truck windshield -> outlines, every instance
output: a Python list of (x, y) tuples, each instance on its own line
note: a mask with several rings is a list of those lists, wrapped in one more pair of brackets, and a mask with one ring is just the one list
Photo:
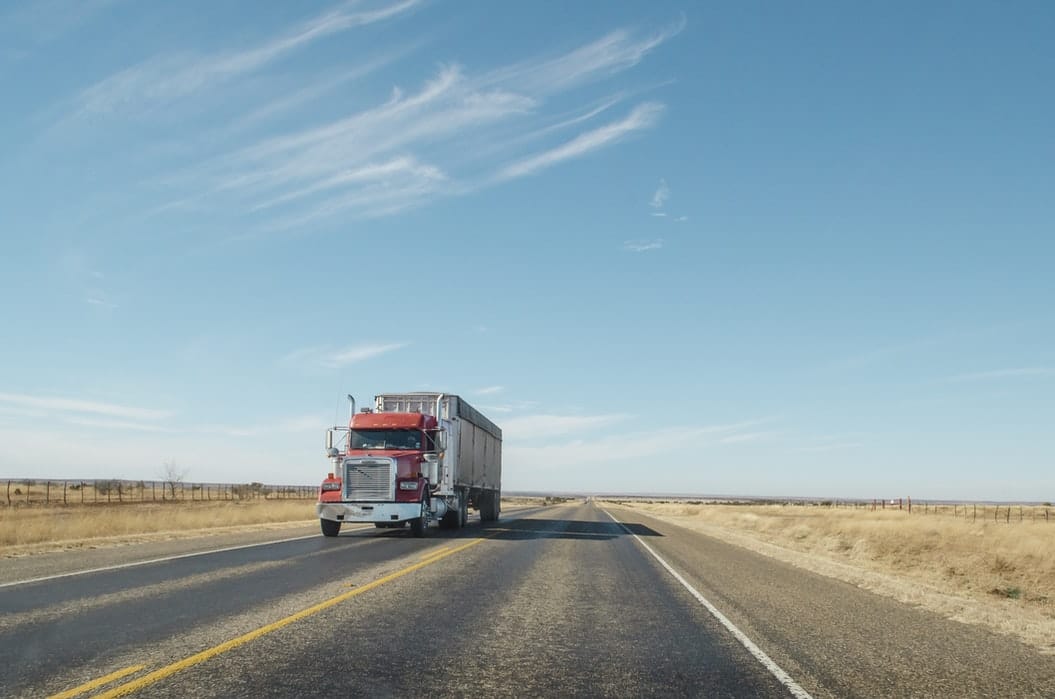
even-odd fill
[(351, 432), (351, 449), (407, 449), (420, 450), (422, 443), (422, 432), (415, 430), (353, 430)]

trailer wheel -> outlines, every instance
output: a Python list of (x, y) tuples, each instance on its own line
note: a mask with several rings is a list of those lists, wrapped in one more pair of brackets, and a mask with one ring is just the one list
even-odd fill
[(341, 526), (341, 521), (336, 521), (324, 519), (320, 519), (321, 530), (323, 535), (327, 537), (334, 537), (338, 536)]
[(411, 520), (411, 533), (413, 537), (418, 538), (425, 537), (428, 526), (429, 514), (429, 502), (427, 498), (423, 498), (421, 502), (420, 517)]
[(481, 521), (486, 522), (496, 521), (499, 516), (499, 497), (497, 491), (490, 490), (483, 492), (479, 509), (480, 510)]
[(459, 510), (458, 515), (460, 528), (468, 525), (468, 503), (467, 494), (463, 494), (459, 501)]

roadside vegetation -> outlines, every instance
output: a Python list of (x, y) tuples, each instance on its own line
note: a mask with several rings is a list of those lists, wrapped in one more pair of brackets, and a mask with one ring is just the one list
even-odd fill
[[(227, 500), (182, 500), (159, 502), (114, 501), (80, 505), (78, 499), (68, 505), (37, 503), (27, 504), (17, 501), (0, 508), (0, 556), (21, 555), (48, 550), (92, 548), (176, 537), (205, 536), (241, 528), (315, 523), (314, 499), (275, 499), (282, 496), (274, 493), (254, 495), (250, 490), (242, 494), (239, 486), (230, 486), (241, 499)], [(503, 508), (510, 510), (546, 504), (548, 500), (540, 497), (503, 497)], [(94, 503), (94, 491), (87, 502)]]
[(272, 500), (261, 499), (244, 501), (184, 502), (72, 506), (40, 505), (0, 507), (0, 554), (23, 553), (30, 549), (56, 549), (98, 546), (167, 535), (199, 533), (242, 526), (257, 526), (267, 524), (306, 522), (314, 519), (314, 502), (307, 500)]
[(617, 503), (718, 538), (928, 609), (958, 620), (986, 625), (999, 631), (1016, 635), (1046, 652), (1055, 653), (1055, 522), (1045, 517), (1046, 508), (1024, 508), (1020, 520), (1016, 507), (1013, 518), (975, 519), (892, 509), (842, 508), (812, 505), (749, 505), (624, 501)]

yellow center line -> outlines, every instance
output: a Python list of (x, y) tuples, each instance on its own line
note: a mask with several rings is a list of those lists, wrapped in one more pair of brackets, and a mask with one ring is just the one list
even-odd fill
[(119, 670), (71, 689), (58, 694), (53, 695), (48, 699), (69, 699), (76, 696), (124, 677), (144, 669), (146, 665), (136, 665)]
[(336, 596), (242, 635), (156, 670), (148, 674), (95, 696), (94, 699), (111, 699), (124, 696), (140, 690), (176, 673), (204, 662), (298, 621), (311, 616), (361, 594), (420, 569), (437, 561), (483, 542), (489, 537), (482, 537), (407, 567), (359, 587)]
[(424, 556), (418, 560), (424, 561), (428, 560), (437, 555), (450, 549), (450, 546), (447, 546), (431, 551)]

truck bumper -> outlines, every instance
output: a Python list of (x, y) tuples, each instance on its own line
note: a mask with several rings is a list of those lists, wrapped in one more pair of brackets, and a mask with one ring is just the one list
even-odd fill
[(319, 519), (347, 522), (372, 522), (377, 523), (406, 521), (418, 518), (421, 512), (421, 503), (338, 503), (317, 503), (316, 510)]

